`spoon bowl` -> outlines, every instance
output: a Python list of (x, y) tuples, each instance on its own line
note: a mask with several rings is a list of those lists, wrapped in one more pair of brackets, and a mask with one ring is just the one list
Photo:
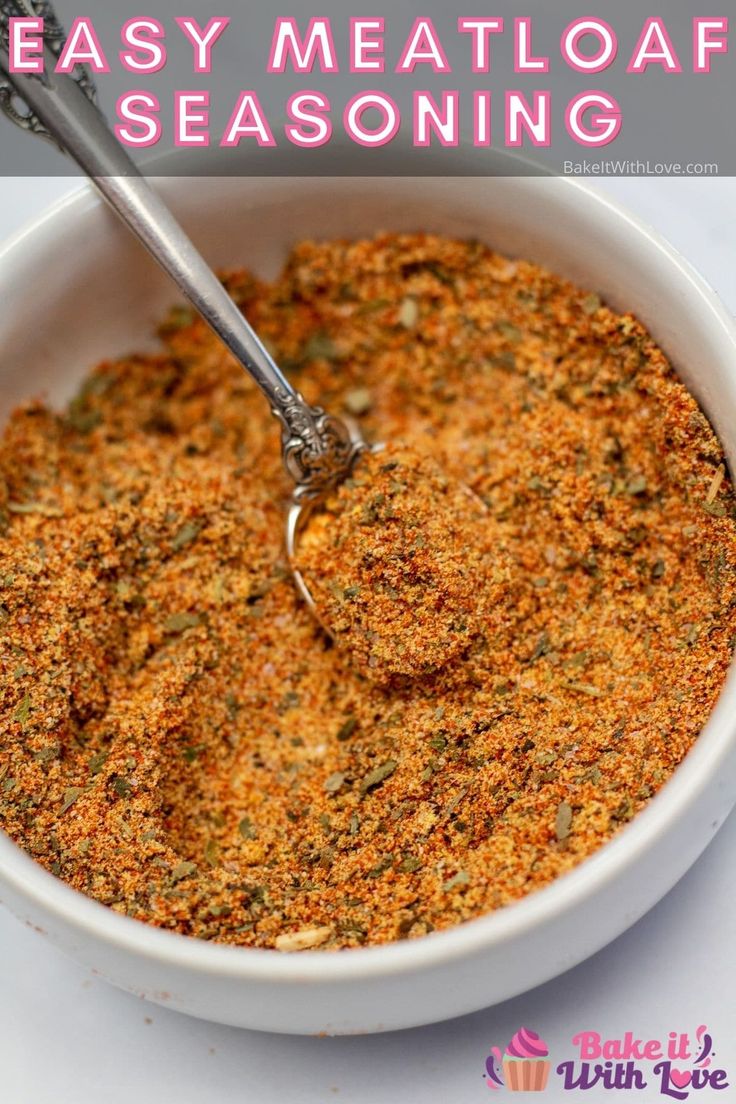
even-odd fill
[[(332, 637), (332, 633), (321, 617), (316, 603), (309, 587), (298, 565), (298, 553), (299, 541), (311, 515), (324, 499), (324, 493), (313, 496), (295, 493), (287, 509), (285, 519), (285, 546), (287, 558), (297, 592), (327, 635)], [(352, 459), (347, 477), (364, 452), (378, 453), (384, 449), (384, 443), (367, 444), (356, 422), (351, 418), (345, 418), (344, 423), (348, 430), (352, 447)]]

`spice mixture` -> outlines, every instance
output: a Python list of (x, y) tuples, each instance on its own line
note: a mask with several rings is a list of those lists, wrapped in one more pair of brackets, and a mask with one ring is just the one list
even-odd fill
[[(533, 264), (504, 259), (481, 245), (425, 236), (383, 235), (371, 241), (299, 244), (273, 286), (241, 273), (227, 277), (228, 288), (309, 400), (355, 416), (369, 439), (401, 442), (432, 456), (448, 478), (464, 483), (482, 499), (509, 566), (504, 615), (472, 634), (462, 658), (423, 678), (383, 687), (363, 677), (297, 599), (282, 550), (283, 506), (289, 489), (281, 468), (277, 428), (261, 396), (200, 322), (180, 308), (165, 322), (163, 352), (100, 365), (63, 416), (35, 402), (13, 416), (0, 446), (2, 695), (0, 825), (39, 862), (79, 890), (129, 916), (205, 939), (282, 949), (349, 947), (423, 935), (503, 906), (573, 868), (636, 814), (667, 779), (694, 742), (722, 686), (736, 631), (736, 536), (734, 496), (712, 428), (639, 323)], [(324, 580), (341, 582), (343, 565), (324, 559)]]
[(477, 636), (489, 637), (504, 616), (502, 606), (506, 561), (497, 526), (482, 501), (461, 483), (449, 479), (432, 458), (405, 447), (391, 445), (376, 454), (364, 453), (351, 479), (343, 483), (306, 527), (298, 551), (298, 564), (325, 625), (341, 647), (348, 649), (357, 668), (375, 682), (388, 682), (395, 676), (423, 677), (466, 654)]

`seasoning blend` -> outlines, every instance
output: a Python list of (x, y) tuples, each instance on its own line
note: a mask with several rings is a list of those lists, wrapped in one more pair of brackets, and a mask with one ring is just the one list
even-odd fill
[[(481, 245), (422, 235), (382, 235), (370, 241), (299, 244), (273, 286), (235, 272), (227, 286), (307, 399), (357, 416), (368, 439), (401, 441), (403, 447), (366, 459), (353, 484), (336, 493), (305, 556), (337, 633), (334, 647), (296, 596), (281, 545), (283, 506), (288, 491), (272, 424), (259, 393), (196, 317), (176, 309), (163, 326), (163, 352), (102, 364), (62, 416), (34, 401), (14, 415), (0, 444), (1, 826), (34, 858), (80, 891), (131, 917), (201, 938), (285, 950), (342, 948), (421, 936), (499, 908), (560, 876), (599, 848), (657, 792), (692, 746), (722, 687), (736, 631), (736, 505), (719, 444), (703, 414), (638, 321), (533, 264), (500, 257)], [(428, 505), (441, 474), (465, 555), (457, 558)], [(405, 479), (406, 458), (425, 456), (427, 484)], [(486, 517), (456, 495), (462, 483), (482, 501)]]

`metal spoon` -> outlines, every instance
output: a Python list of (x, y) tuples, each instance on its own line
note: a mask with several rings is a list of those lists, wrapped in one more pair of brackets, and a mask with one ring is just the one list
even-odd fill
[[(311, 610), (317, 615), (315, 603), (303, 578), (294, 565), (298, 537), (310, 507), (349, 475), (360, 453), (368, 447), (354, 426), (309, 403), (289, 383), (257, 335), (158, 194), (147, 183), (119, 143), (96, 105), (96, 89), (90, 73), (78, 66), (74, 77), (53, 72), (66, 36), (50, 4), (31, 6), (31, 0), (4, 0), (0, 6), (0, 110), (23, 129), (48, 139), (77, 163), (120, 218), (150, 252), (262, 391), (281, 425), (283, 464), (295, 485), (286, 520), (286, 547), (296, 586)], [(44, 16), (45, 74), (11, 74), (9, 70), (9, 19), (36, 15)]]

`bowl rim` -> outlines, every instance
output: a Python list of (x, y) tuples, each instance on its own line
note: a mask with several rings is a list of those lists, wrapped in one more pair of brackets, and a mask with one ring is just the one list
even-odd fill
[[(508, 943), (569, 913), (644, 855), (695, 802), (714, 777), (736, 741), (736, 661), (732, 663), (721, 693), (699, 736), (669, 780), (642, 811), (593, 854), (548, 885), (504, 907), (458, 925), (414, 939), (335, 952), (285, 953), (263, 948), (218, 944), (162, 929), (122, 915), (79, 892), (43, 868), (0, 829), (0, 895), (3, 882), (46, 915), (117, 949), (170, 967), (244, 982), (345, 984), (362, 979), (404, 975), (441, 966)], [(663, 236), (612, 198), (574, 177), (504, 177), (544, 199), (545, 190), (590, 204), (638, 235), (640, 246), (659, 256), (689, 288), (709, 325), (736, 361), (736, 324), (710, 285)], [(0, 245), (0, 267), (13, 263), (28, 243), (69, 218), (81, 219), (104, 205), (90, 183), (84, 183), (49, 206)], [(290, 182), (329, 186), (331, 178), (290, 177)], [(165, 191), (171, 184), (164, 176), (155, 183)], [(266, 187), (275, 178), (259, 177), (256, 182)], [(392, 178), (366, 178), (369, 186)], [(468, 177), (445, 177), (456, 182)]]

